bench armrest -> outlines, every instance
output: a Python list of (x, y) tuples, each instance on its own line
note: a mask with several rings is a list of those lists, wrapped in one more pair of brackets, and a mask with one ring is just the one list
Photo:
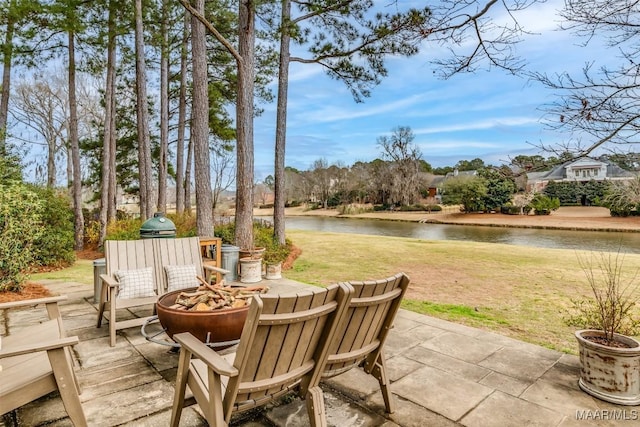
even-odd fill
[(115, 287), (119, 286), (119, 284), (114, 277), (111, 276), (106, 274), (101, 274), (100, 277), (102, 279), (103, 283), (107, 284), (110, 287)]
[(74, 336), (75, 337), (68, 337), (45, 341), (43, 342), (19, 345), (12, 348), (6, 348), (0, 351), (0, 359), (8, 357), (17, 356), (30, 353), (50, 350), (78, 344), (78, 337)]
[(211, 369), (221, 375), (231, 377), (239, 375), (238, 370), (227, 362), (226, 360), (213, 350), (207, 346), (188, 332), (173, 335), (174, 340), (181, 344), (182, 348), (189, 351), (194, 355), (205, 363)]
[(12, 302), (0, 303), (0, 309), (6, 309), (19, 307), (34, 306), (41, 304), (46, 304), (57, 303), (61, 301), (67, 301), (67, 295), (60, 295), (58, 296), (48, 297), (42, 298), (25, 300), (17, 301)]

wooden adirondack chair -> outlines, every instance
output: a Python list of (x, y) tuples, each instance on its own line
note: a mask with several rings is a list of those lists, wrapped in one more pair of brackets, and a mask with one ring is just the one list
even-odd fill
[(330, 353), (323, 375), (323, 379), (332, 377), (345, 372), (356, 366), (362, 366), (365, 372), (375, 377), (379, 382), (387, 413), (394, 413), (395, 405), (389, 387), (389, 381), (386, 371), (386, 364), (383, 349), (389, 330), (391, 329), (402, 299), (409, 285), (409, 278), (403, 273), (399, 273), (394, 276), (382, 280), (359, 282), (348, 282), (355, 290), (346, 313), (342, 320), (330, 349)]
[(266, 294), (254, 297), (236, 353), (223, 358), (188, 333), (173, 335), (181, 346), (171, 423), (174, 427), (179, 425), (187, 384), (211, 426), (227, 426), (234, 411), (241, 411), (263, 405), (291, 390), (296, 390), (307, 402), (307, 409), (312, 426), (326, 426), (322, 389), (318, 385), (322, 369), (328, 354), (328, 346), (332, 341), (337, 327), (351, 296), (352, 288), (344, 283), (315, 291), (286, 296)]
[[(118, 321), (117, 310), (156, 304), (158, 297), (167, 292), (168, 282), (165, 266), (195, 266), (195, 274), (205, 277), (200, 245), (198, 237), (185, 238), (149, 239), (122, 241), (109, 240), (105, 242), (105, 255), (106, 273), (101, 276), (102, 282), (97, 323), (97, 328), (101, 327), (102, 321), (108, 311), (110, 345), (115, 347), (117, 330), (143, 325), (151, 315)], [(116, 277), (116, 272), (138, 272), (151, 268), (151, 292), (146, 292), (144, 296), (123, 297), (121, 284)], [(226, 270), (215, 267), (206, 267), (225, 274)], [(192, 286), (199, 286), (194, 275)]]
[(53, 391), (59, 391), (64, 407), (75, 427), (88, 426), (79, 398), (79, 388), (73, 369), (70, 347), (78, 343), (78, 337), (65, 337), (64, 329), (57, 302), (66, 300), (66, 296), (59, 296), (0, 304), (0, 310), (44, 304), (50, 320), (20, 329), (14, 334), (2, 338), (2, 345), (0, 351), (0, 414), (4, 414), (28, 403)]

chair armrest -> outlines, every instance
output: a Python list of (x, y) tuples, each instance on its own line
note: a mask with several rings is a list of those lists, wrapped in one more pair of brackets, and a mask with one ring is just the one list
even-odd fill
[(33, 343), (16, 346), (12, 348), (6, 348), (0, 351), (0, 359), (8, 357), (16, 356), (35, 352), (46, 351), (63, 347), (76, 345), (79, 341), (77, 336), (72, 337), (68, 337), (36, 343)]
[(42, 298), (17, 301), (12, 302), (0, 303), (0, 309), (6, 309), (20, 307), (29, 306), (33, 306), (41, 304), (45, 304), (56, 303), (62, 301), (67, 301), (67, 295), (60, 295), (58, 296), (48, 297)]
[(209, 265), (205, 265), (202, 267), (206, 270), (218, 272), (224, 275), (231, 273), (229, 272), (231, 271), (218, 267)]
[(173, 335), (173, 339), (180, 343), (183, 348), (189, 351), (213, 370), (219, 374), (231, 377), (237, 376), (239, 373), (237, 369), (229, 364), (226, 360), (213, 350), (207, 346), (188, 332)]
[(119, 284), (114, 277), (111, 276), (106, 274), (101, 274), (100, 277), (102, 279), (103, 283), (105, 283), (110, 287), (115, 287), (119, 286)]

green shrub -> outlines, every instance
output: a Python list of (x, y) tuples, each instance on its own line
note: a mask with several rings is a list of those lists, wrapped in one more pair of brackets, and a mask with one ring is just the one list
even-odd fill
[[(14, 153), (7, 153), (3, 155), (0, 155), (0, 182), (6, 184), (10, 182), (22, 182), (22, 167), (19, 156)], [(0, 130), (0, 133), (4, 131)]]
[(41, 266), (64, 266), (72, 264), (75, 260), (74, 242), (74, 215), (71, 206), (71, 202), (66, 192), (53, 190), (48, 188), (31, 186), (31, 188), (43, 202), (43, 209), (42, 214), (44, 230), (34, 243), (34, 263)]
[(166, 214), (167, 218), (171, 220), (174, 224), (176, 228), (176, 237), (193, 237), (198, 235), (197, 230), (196, 217), (195, 215), (183, 213), (184, 214)]
[(227, 222), (227, 223), (216, 225), (214, 228), (214, 234), (222, 239), (222, 242), (226, 244), (235, 244), (235, 222)]
[(374, 205), (373, 210), (375, 211), (373, 212), (386, 211), (391, 209), (391, 205), (387, 204), (384, 204), (380, 205)]
[(337, 207), (337, 211), (339, 215), (351, 215), (360, 214), (373, 211), (371, 210), (373, 209), (366, 207), (357, 205), (350, 204), (346, 205), (340, 205)]
[(426, 210), (425, 206), (419, 204), (415, 204), (413, 205), (403, 205), (398, 209), (402, 212), (411, 212), (424, 211)]
[(143, 222), (141, 219), (118, 219), (108, 224), (105, 240), (136, 240), (140, 238), (140, 228)]
[(560, 206), (560, 200), (557, 198), (551, 198), (541, 193), (537, 193), (534, 197), (530, 204), (536, 212), (533, 212), (537, 215), (549, 215), (553, 210), (557, 210)]
[(263, 261), (270, 263), (274, 263), (283, 262), (289, 255), (291, 248), (291, 242), (287, 240), (285, 245), (280, 245), (274, 238), (274, 230), (272, 224), (264, 221), (259, 222), (254, 222), (254, 247), (264, 247), (265, 251), (263, 255)]
[(13, 182), (6, 184), (0, 183), (0, 291), (19, 291), (27, 276), (28, 269), (34, 261), (34, 245), (41, 237), (45, 229), (42, 216), (44, 209), (44, 202), (33, 189), (25, 185)]
[[(292, 246), (291, 242), (287, 239), (285, 245), (280, 245), (274, 238), (274, 233), (273, 226), (270, 222), (264, 221), (255, 221), (253, 230), (254, 236), (254, 247), (264, 247), (265, 251), (263, 255), (264, 262), (274, 262), (283, 261), (287, 258)], [(224, 224), (216, 225), (215, 230), (215, 235), (222, 238), (223, 243), (231, 244), (235, 244), (234, 238), (235, 226), (235, 222), (229, 222)]]
[(503, 214), (512, 215), (520, 215), (521, 213), (522, 208), (515, 206), (511, 205), (501, 206), (500, 212)]

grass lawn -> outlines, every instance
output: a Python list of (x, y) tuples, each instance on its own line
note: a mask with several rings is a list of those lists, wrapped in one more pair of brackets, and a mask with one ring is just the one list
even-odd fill
[[(381, 278), (402, 271), (410, 276), (411, 284), (403, 306), (407, 309), (464, 324), (489, 330), (518, 339), (558, 350), (576, 354), (577, 347), (573, 333), (575, 328), (566, 325), (563, 319), (573, 299), (590, 296), (590, 289), (577, 257), (589, 256), (589, 252), (577, 252), (573, 250), (549, 249), (488, 243), (452, 241), (429, 241), (416, 239), (302, 231), (288, 231), (287, 235), (303, 250), (292, 269), (284, 273), (287, 278), (319, 285), (326, 285), (337, 281)], [(640, 255), (630, 254), (624, 258), (625, 270), (632, 275), (640, 269)]]
[[(575, 328), (566, 325), (563, 319), (572, 299), (590, 296), (590, 289), (578, 260), (578, 255), (586, 256), (587, 252), (484, 243), (453, 241), (431, 241), (414, 239), (305, 231), (288, 231), (287, 236), (303, 251), (292, 267), (283, 273), (287, 278), (321, 286), (340, 281), (384, 278), (401, 270), (410, 276), (411, 284), (403, 306), (407, 309), (471, 326), (490, 330), (518, 339), (558, 350), (575, 354), (578, 350), (573, 335)], [(31, 280), (46, 279), (72, 280), (89, 284), (93, 284), (93, 263), (88, 260), (79, 260), (73, 267), (60, 271), (33, 275)], [(640, 255), (625, 255), (624, 269), (632, 274), (640, 269)]]

